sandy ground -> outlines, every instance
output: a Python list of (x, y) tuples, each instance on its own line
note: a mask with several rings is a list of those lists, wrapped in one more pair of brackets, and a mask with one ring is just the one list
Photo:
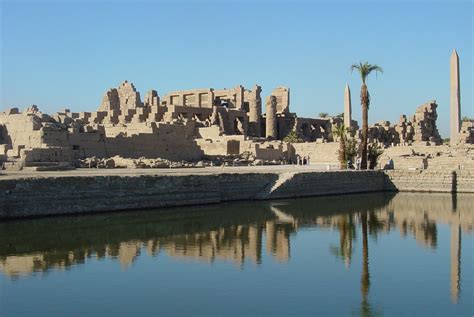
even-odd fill
[(291, 165), (258, 166), (220, 167), (186, 168), (160, 169), (156, 168), (142, 169), (131, 169), (127, 168), (117, 169), (81, 169), (62, 171), (34, 171), (30, 170), (16, 171), (0, 171), (0, 180), (5, 179), (37, 178), (58, 177), (73, 177), (96, 176), (129, 176), (152, 175), (205, 175), (225, 173), (274, 173), (297, 172), (320, 171), (335, 170), (338, 168), (334, 165), (322, 164), (312, 164), (303, 166)]

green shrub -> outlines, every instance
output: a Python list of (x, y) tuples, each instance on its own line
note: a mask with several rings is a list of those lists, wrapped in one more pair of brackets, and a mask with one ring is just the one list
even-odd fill
[(301, 143), (305, 141), (299, 137), (296, 131), (293, 130), (289, 132), (288, 135), (284, 138), (283, 139), (284, 142), (295, 143)]

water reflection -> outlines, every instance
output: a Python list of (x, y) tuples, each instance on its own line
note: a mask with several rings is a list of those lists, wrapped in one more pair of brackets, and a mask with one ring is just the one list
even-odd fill
[(453, 303), (457, 303), (461, 289), (461, 251), (462, 235), (473, 232), (474, 214), (471, 210), (473, 195), (458, 195), (432, 194), (426, 195), (402, 193), (397, 195), (385, 193), (372, 195), (356, 195), (269, 202), (242, 203), (183, 209), (112, 214), (89, 216), (54, 218), (0, 223), (0, 272), (13, 279), (37, 272), (47, 273), (53, 270), (64, 270), (98, 259), (115, 258), (125, 271), (143, 254), (154, 257), (162, 253), (177, 259), (212, 262), (221, 260), (230, 261), (241, 267), (246, 261), (262, 265), (265, 252), (278, 263), (290, 262), (291, 253), (291, 237), (302, 229), (318, 230), (323, 229), (336, 230), (339, 235), (338, 245), (329, 245), (329, 253), (341, 259), (348, 270), (351, 266), (355, 250), (354, 244), (360, 240), (362, 247), (362, 267), (360, 281), (361, 304), (360, 315), (372, 315), (376, 311), (369, 302), (369, 296), (371, 284), (369, 240), (396, 230), (404, 237), (414, 237), (421, 247), (436, 250), (438, 246), (438, 225), (443, 224), (449, 225), (451, 232), (450, 276), (451, 284), (450, 291)]

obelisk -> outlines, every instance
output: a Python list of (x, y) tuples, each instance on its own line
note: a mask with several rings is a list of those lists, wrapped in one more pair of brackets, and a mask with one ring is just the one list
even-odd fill
[(346, 85), (344, 93), (344, 125), (348, 128), (352, 127), (351, 126), (351, 122), (352, 118), (351, 117), (352, 113), (351, 104), (351, 98), (350, 89), (348, 85), (346, 83)]
[(461, 114), (460, 97), (460, 86), (459, 63), (459, 58), (457, 53), (454, 48), (450, 60), (450, 141), (451, 145), (457, 144), (459, 134), (460, 130)]

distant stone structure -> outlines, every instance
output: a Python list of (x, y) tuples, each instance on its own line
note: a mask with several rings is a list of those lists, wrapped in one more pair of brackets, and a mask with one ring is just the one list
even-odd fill
[(135, 109), (143, 106), (143, 105), (140, 99), (140, 93), (136, 91), (135, 87), (132, 83), (128, 83), (128, 81), (124, 81), (118, 88), (113, 88), (107, 91), (104, 96), (101, 104), (99, 107), (98, 111), (116, 111), (120, 110), (124, 112), (130, 109)]
[(351, 126), (352, 118), (351, 96), (351, 94), (350, 90), (349, 85), (346, 85), (344, 93), (344, 125), (348, 128), (352, 127)]
[(462, 145), (467, 144), (474, 144), (474, 120), (466, 120), (462, 122), (460, 131), (458, 135), (458, 144)]
[(438, 132), (436, 124), (437, 116), (437, 105), (436, 101), (432, 100), (418, 107), (414, 115), (408, 120), (406, 116), (402, 115), (398, 123), (392, 126), (389, 121), (384, 121), (377, 123), (373, 126), (369, 127), (369, 135), (368, 133), (369, 142), (377, 142), (388, 146), (391, 145), (408, 145), (414, 143), (428, 143), (432, 145), (440, 145), (442, 140)]
[[(360, 135), (357, 122), (351, 119), (351, 99), (349, 86), (345, 86), (344, 105), (344, 116), (321, 118), (303, 118), (290, 111), (290, 88), (277, 86), (265, 99), (265, 114), (262, 113), (262, 88), (257, 84), (250, 90), (238, 85), (229, 89), (215, 89), (211, 88), (173, 91), (160, 98), (156, 90), (149, 90), (142, 101), (139, 93), (131, 82), (125, 81), (117, 87), (109, 89), (105, 94), (96, 112), (72, 112), (68, 109), (49, 115), (42, 113), (35, 104), (21, 112), (16, 107), (0, 113), (0, 161), (19, 166), (41, 166), (50, 162), (74, 162), (95, 157), (103, 159), (117, 156), (127, 159), (145, 158), (178, 161), (182, 160), (195, 162), (207, 157), (231, 156), (242, 156), (256, 161), (265, 160), (275, 164), (293, 159), (300, 146), (282, 141), (293, 131), (301, 141), (314, 144), (334, 142), (333, 132), (335, 127), (344, 124), (350, 128), (351, 135), (357, 139)], [(437, 145), (442, 143), (436, 124), (437, 117), (435, 100), (418, 107), (414, 115), (408, 118), (403, 115), (397, 124), (391, 125), (387, 120), (369, 127), (369, 142), (378, 142), (387, 146), (421, 144)], [(457, 54), (453, 51), (451, 81), (454, 93), (451, 106), (455, 113), (454, 119), (459, 117), (459, 68)], [(473, 121), (466, 121), (457, 129), (455, 119), (456, 144), (474, 143)], [(153, 166), (162, 164), (154, 162)]]
[(461, 121), (460, 89), (459, 59), (457, 52), (453, 49), (450, 60), (450, 142), (453, 146), (458, 143)]
[(269, 139), (276, 139), (277, 137), (277, 122), (276, 118), (277, 110), (277, 101), (276, 96), (272, 95), (267, 97), (266, 104), (266, 137)]

